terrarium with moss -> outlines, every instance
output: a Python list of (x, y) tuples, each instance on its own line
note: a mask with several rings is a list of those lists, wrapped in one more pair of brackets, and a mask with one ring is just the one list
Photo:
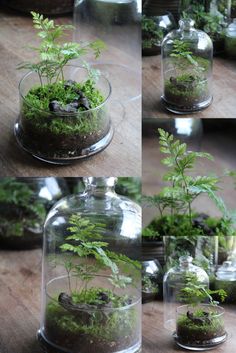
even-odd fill
[(213, 46), (210, 38), (205, 32), (194, 29), (194, 21), (189, 19), (184, 19), (180, 21), (180, 28), (169, 33), (164, 39), (162, 43), (162, 65), (164, 92), (161, 98), (165, 108), (172, 112), (179, 114), (186, 114), (199, 111), (209, 106), (212, 101), (212, 90), (211, 86), (212, 74), (212, 68)]
[[(107, 105), (111, 94), (111, 87), (109, 81), (97, 70), (89, 66), (87, 62), (83, 62), (83, 56), (92, 51), (97, 59), (105, 44), (99, 40), (89, 43), (61, 42), (67, 31), (74, 28), (69, 25), (57, 25), (54, 21), (32, 12), (34, 26), (41, 41), (38, 47), (31, 48), (39, 55), (39, 61), (20, 64), (19, 69), (31, 70), (22, 79), (19, 86), (20, 96), (20, 115), (15, 124), (15, 134), (18, 142), (23, 149), (38, 159), (51, 163), (66, 164), (102, 151), (111, 141), (113, 134), (109, 113)], [(69, 65), (70, 60), (80, 59), (81, 66)]]
[(225, 291), (221, 289), (215, 291), (209, 290), (204, 284), (200, 282), (196, 276), (191, 274), (186, 274), (185, 286), (179, 291), (179, 300), (186, 305), (178, 306), (177, 310), (176, 331), (174, 334), (175, 341), (180, 347), (191, 350), (201, 351), (213, 348), (226, 341), (227, 337), (224, 321), (224, 309), (218, 306), (218, 302), (213, 300), (212, 295), (217, 293), (223, 301), (226, 295)]
[(0, 248), (17, 249), (28, 249), (38, 247), (42, 245), (43, 225), (46, 213), (51, 206), (60, 198), (65, 195), (66, 187), (63, 182), (61, 185), (55, 178), (48, 177), (50, 178), (2, 178), (0, 181)]
[(142, 54), (145, 55), (156, 55), (160, 53), (161, 51), (161, 43), (164, 37), (165, 36), (164, 31), (159, 25), (159, 21), (158, 17), (153, 17), (155, 16), (148, 17), (144, 14), (142, 17)]
[(139, 351), (141, 346), (141, 266), (139, 261), (140, 241), (140, 207), (125, 197), (119, 197), (114, 191), (115, 178), (85, 178), (85, 192), (77, 196), (72, 196), (62, 199), (52, 208), (47, 217), (45, 225), (43, 263), (42, 313), (41, 326), (38, 336), (39, 340), (44, 348), (54, 348), (58, 352), (71, 352), (76, 353), (99, 352), (103, 353), (128, 352), (133, 353)]

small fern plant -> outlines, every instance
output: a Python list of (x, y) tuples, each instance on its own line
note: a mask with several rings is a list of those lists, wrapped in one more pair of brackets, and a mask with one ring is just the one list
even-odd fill
[[(132, 260), (125, 255), (116, 253), (108, 250), (108, 243), (103, 241), (102, 238), (106, 231), (105, 225), (101, 223), (93, 222), (87, 217), (82, 217), (80, 213), (78, 213), (71, 216), (69, 220), (70, 225), (67, 230), (71, 233), (66, 238), (66, 243), (62, 244), (60, 248), (64, 252), (73, 254), (81, 261), (75, 262), (71, 261), (71, 255), (68, 260), (64, 264), (68, 277), (70, 291), (72, 292), (71, 280), (70, 279), (71, 275), (80, 279), (84, 284), (84, 289), (87, 290), (88, 284), (102, 269), (109, 270), (110, 274), (108, 281), (113, 285), (113, 292), (115, 288), (125, 288), (129, 285), (133, 285), (133, 273), (140, 270), (140, 264), (138, 261)], [(121, 274), (120, 268), (122, 268), (123, 272), (127, 272), (127, 275)], [(89, 261), (89, 258), (94, 260), (96, 261)]]
[[(33, 71), (37, 73), (42, 87), (43, 84), (43, 77), (45, 77), (48, 84), (62, 80), (64, 81), (64, 67), (72, 60), (80, 58), (91, 50), (93, 51), (96, 58), (101, 54), (101, 50), (105, 48), (105, 44), (99, 40), (88, 43), (84, 43), (68, 42), (62, 43), (62, 39), (66, 34), (67, 31), (73, 30), (74, 27), (70, 25), (56, 25), (54, 21), (44, 17), (44, 16), (34, 12), (31, 12), (33, 19), (34, 28), (38, 31), (38, 36), (41, 41), (39, 47), (30, 47), (39, 56), (39, 60), (37, 63), (27, 62), (23, 63), (18, 66), (18, 69), (25, 69)], [(90, 76), (94, 77), (98, 76), (96, 70), (91, 70)]]
[(191, 65), (192, 73), (196, 75), (201, 75), (205, 70), (205, 68), (201, 66), (195, 58), (192, 51), (191, 51), (189, 43), (181, 41), (182, 40), (175, 39), (173, 42), (173, 47), (172, 51), (170, 55), (175, 61), (174, 61), (176, 66), (181, 70), (187, 69), (186, 68), (186, 62)]
[(211, 199), (222, 213), (224, 219), (229, 219), (230, 215), (222, 198), (217, 195), (217, 191), (219, 187), (220, 178), (216, 176), (210, 176), (200, 175), (194, 176), (192, 175), (198, 159), (204, 159), (213, 160), (213, 157), (208, 153), (202, 152), (188, 151), (186, 144), (174, 139), (175, 137), (162, 129), (158, 129), (160, 137), (159, 138), (160, 150), (166, 157), (162, 159), (162, 163), (170, 170), (163, 176), (163, 181), (168, 183), (169, 185), (164, 187), (158, 195), (143, 198), (148, 202), (146, 203), (157, 206), (162, 218), (166, 210), (169, 210), (173, 223), (176, 215), (181, 214), (187, 215), (189, 227), (189, 231), (192, 229), (193, 203), (200, 195), (205, 194)]
[(219, 304), (219, 302), (214, 300), (212, 296), (212, 295), (216, 295), (220, 298), (221, 302), (224, 302), (227, 296), (226, 292), (222, 289), (216, 290), (212, 290), (208, 289), (206, 285), (200, 282), (196, 274), (195, 273), (187, 272), (184, 277), (185, 286), (180, 290), (180, 291), (178, 299), (182, 302), (189, 305), (196, 306), (207, 301), (209, 304), (215, 306)]

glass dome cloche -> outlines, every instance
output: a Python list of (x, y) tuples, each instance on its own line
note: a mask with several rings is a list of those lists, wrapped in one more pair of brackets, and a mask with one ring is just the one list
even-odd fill
[(0, 179), (0, 248), (15, 250), (25, 250), (40, 247), (42, 243), (43, 233), (43, 224), (48, 210), (61, 198), (67, 194), (67, 187), (63, 179), (51, 177), (43, 178), (24, 177), (18, 178), (9, 177)]
[(39, 342), (46, 349), (54, 348), (58, 352), (84, 353), (91, 352), (109, 353), (124, 352), (133, 353), (139, 351), (141, 347), (141, 274), (140, 253), (141, 213), (140, 206), (127, 198), (116, 194), (114, 190), (116, 179), (111, 177), (101, 178), (91, 178), (83, 178), (85, 185), (85, 191), (80, 194), (66, 197), (58, 202), (51, 210), (46, 219), (44, 230), (42, 300), (41, 326), (38, 335)]
[(162, 102), (166, 109), (174, 113), (181, 114), (186, 114), (200, 111), (208, 107), (212, 101), (212, 69), (213, 45), (209, 36), (204, 32), (194, 28), (194, 21), (190, 19), (183, 19), (179, 21), (180, 28), (169, 33), (164, 39), (162, 43), (162, 59), (163, 89)]
[(163, 281), (163, 289), (164, 311), (164, 325), (166, 329), (174, 331), (176, 324), (176, 318), (177, 308), (183, 303), (180, 298), (180, 294), (181, 290), (185, 287), (186, 283), (191, 276), (197, 278), (198, 282), (204, 284), (209, 289), (209, 278), (206, 272), (201, 268), (192, 264), (193, 258), (187, 255), (179, 257), (179, 264), (169, 269), (164, 276)]

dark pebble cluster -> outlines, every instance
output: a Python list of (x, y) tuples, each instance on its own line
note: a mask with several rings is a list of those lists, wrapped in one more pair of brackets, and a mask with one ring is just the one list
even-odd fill
[(88, 110), (90, 109), (90, 105), (88, 99), (87, 99), (82, 91), (76, 88), (75, 83), (76, 85), (76, 82), (71, 80), (67, 80), (64, 85), (65, 89), (69, 88), (74, 87), (75, 92), (78, 96), (74, 101), (64, 106), (63, 106), (56, 100), (52, 100), (49, 104), (49, 109), (51, 112), (60, 113), (75, 113), (77, 112), (79, 108), (83, 108), (84, 110)]

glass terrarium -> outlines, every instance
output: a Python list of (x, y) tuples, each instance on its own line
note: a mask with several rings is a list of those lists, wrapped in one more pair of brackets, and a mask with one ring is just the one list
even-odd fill
[(212, 101), (212, 89), (211, 85), (212, 77), (212, 68), (213, 46), (210, 38), (205, 32), (194, 29), (194, 21), (190, 19), (179, 20), (180, 28), (169, 33), (164, 39), (162, 45), (162, 65), (164, 93), (161, 98), (165, 108), (172, 112), (179, 114), (185, 114), (197, 112), (209, 106)]
[(147, 261), (142, 261), (142, 302), (145, 303), (153, 300), (157, 298), (157, 296), (161, 294), (162, 289), (160, 283), (161, 285), (162, 273), (162, 269), (160, 264), (158, 260), (145, 260)]
[(194, 257), (194, 264), (199, 266), (205, 270), (209, 274), (213, 273), (215, 267), (218, 263), (218, 236), (195, 236), (164, 236), (165, 252), (165, 257), (167, 268), (178, 264), (180, 256), (186, 256), (188, 255)]
[(224, 309), (221, 307), (208, 304), (201, 304), (196, 306), (186, 305), (181, 306), (177, 308), (177, 318), (176, 333), (174, 336), (176, 341), (179, 346), (185, 349), (196, 351), (205, 351), (213, 348), (222, 343), (226, 340), (227, 336), (225, 329), (224, 318)]
[(236, 17), (231, 24), (228, 27), (226, 31), (225, 40), (225, 50), (227, 55), (231, 58), (236, 58)]
[(43, 226), (46, 214), (52, 205), (59, 199), (67, 193), (67, 188), (63, 179), (58, 179), (51, 177), (46, 178), (0, 178), (0, 248), (17, 249), (28, 249), (38, 247), (42, 244)]
[(58, 202), (50, 211), (45, 223), (43, 260), (42, 309), (41, 326), (38, 337), (44, 348), (54, 348), (58, 352), (71, 352), (76, 353), (99, 352), (103, 353), (128, 352), (133, 353), (139, 351), (141, 344), (141, 278), (140, 251), (141, 213), (139, 206), (125, 197), (120, 197), (114, 192), (115, 178), (84, 178), (86, 187), (84, 193), (77, 196), (69, 196)]
[(74, 25), (76, 29), (74, 37), (76, 41), (90, 41), (98, 38), (105, 42), (106, 48), (99, 60), (95, 62), (93, 57), (87, 55), (87, 61), (95, 67), (100, 69), (103, 74), (108, 78), (112, 86), (112, 99), (123, 104), (135, 99), (140, 99), (141, 93), (141, 58), (140, 54), (141, 48), (141, 0), (76, 0), (74, 7)]
[(226, 296), (225, 302), (230, 303), (236, 303), (236, 266), (230, 261), (225, 261), (218, 269), (216, 273), (215, 285), (215, 289), (224, 289), (227, 294), (227, 298)]
[(161, 45), (162, 41), (167, 33), (174, 29), (176, 25), (173, 17), (169, 12), (161, 16), (148, 16), (144, 14), (142, 16), (142, 55), (147, 56), (156, 55), (161, 53)]
[[(49, 95), (45, 101), (44, 107), (40, 101), (35, 103), (35, 96), (42, 97), (43, 85), (47, 85), (47, 79), (34, 72), (30, 72), (24, 76), (19, 85), (20, 97), (20, 115), (15, 124), (15, 134), (18, 142), (23, 149), (38, 159), (51, 163), (60, 164), (67, 164), (79, 159), (85, 158), (101, 151), (108, 146), (112, 139), (113, 135), (113, 129), (111, 124), (110, 111), (108, 107), (111, 91), (111, 87), (109, 81), (104, 76), (100, 75), (95, 87), (92, 100), (89, 100), (79, 88), (77, 82), (84, 82), (89, 84), (89, 74), (86, 68), (68, 65), (64, 69), (64, 88), (71, 100), (73, 97), (73, 102), (66, 105), (61, 105), (56, 101), (54, 97)], [(32, 100), (32, 93), (34, 93), (34, 100)], [(98, 106), (95, 101), (99, 102)]]
[(177, 308), (182, 302), (180, 295), (181, 289), (185, 286), (187, 281), (190, 276), (195, 276), (197, 280), (208, 288), (209, 286), (209, 278), (206, 272), (201, 268), (192, 264), (193, 258), (190, 256), (181, 256), (179, 259), (179, 264), (173, 267), (164, 275), (163, 284), (164, 313), (164, 325), (166, 329), (174, 331), (176, 324), (176, 312)]

